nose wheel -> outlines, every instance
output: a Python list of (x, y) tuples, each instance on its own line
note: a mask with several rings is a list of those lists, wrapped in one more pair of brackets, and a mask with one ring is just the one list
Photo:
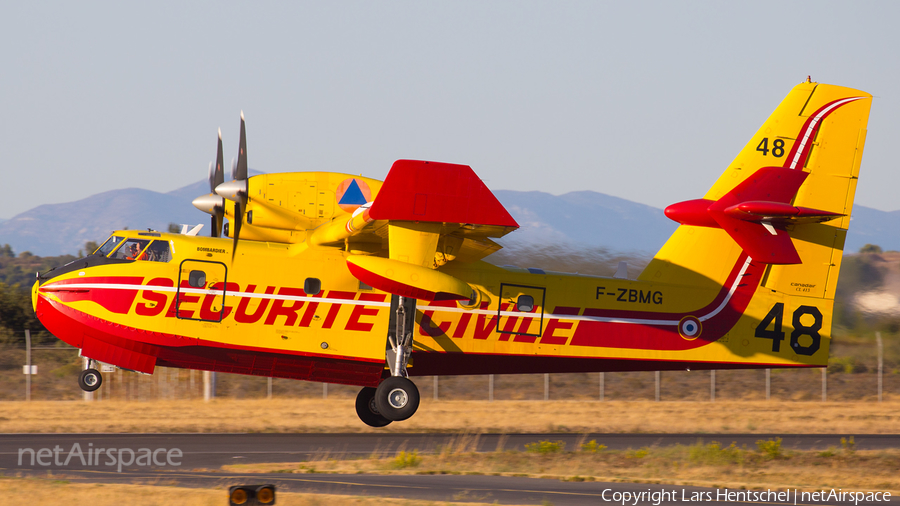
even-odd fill
[(358, 394), (356, 401), (356, 410), (359, 417), (364, 423), (372, 427), (384, 427), (392, 422), (382, 415), (376, 406), (375, 395), (376, 397), (376, 388), (370, 387), (364, 387)]
[(78, 381), (81, 389), (87, 392), (92, 392), (97, 390), (102, 385), (102, 375), (97, 369), (89, 368), (80, 373)]

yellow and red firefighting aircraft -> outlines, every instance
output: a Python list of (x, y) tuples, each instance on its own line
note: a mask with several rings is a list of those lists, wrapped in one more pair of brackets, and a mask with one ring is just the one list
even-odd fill
[[(216, 165), (210, 167), (211, 192), (193, 203), (212, 215), (212, 236), (117, 230), (94, 254), (38, 276), (32, 292), (35, 312), (49, 331), (78, 349), (89, 359), (148, 374), (161, 366), (358, 385), (357, 411), (363, 422), (376, 427), (411, 417), (419, 405), (418, 391), (408, 376), (826, 366), (829, 351), (833, 301), (865, 140), (871, 95), (856, 90), (806, 81), (793, 89), (702, 199), (678, 203), (665, 210), (681, 226), (636, 279), (599, 277), (492, 265), (482, 259), (501, 247), (493, 241), (519, 226), (468, 165), (398, 160), (383, 181), (339, 173), (311, 172), (247, 176), (246, 137), (242, 115), (239, 151), (231, 182), (223, 182), (221, 134)], [(103, 378), (93, 366), (81, 374), (79, 383), (86, 391), (98, 388)]]

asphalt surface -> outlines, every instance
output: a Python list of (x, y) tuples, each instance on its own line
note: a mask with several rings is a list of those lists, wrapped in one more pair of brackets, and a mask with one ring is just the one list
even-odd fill
[[(298, 492), (328, 494), (374, 496), (439, 501), (478, 502), (498, 504), (595, 506), (601, 504), (640, 506), (720, 504), (748, 503), (752, 504), (819, 505), (853, 505), (852, 501), (795, 501), (793, 489), (784, 497), (759, 497), (741, 498), (735, 494), (749, 491), (646, 484), (589, 482), (564, 482), (556, 480), (512, 477), (445, 475), (346, 475), (225, 474), (194, 472), (135, 472), (129, 473), (69, 471), (52, 475), (53, 479), (64, 479), (71, 482), (147, 484), (201, 488), (219, 488), (223, 490), (223, 505), (227, 496), (227, 487), (233, 485), (274, 484), (277, 492)], [(859, 504), (889, 504), (886, 502), (859, 502)]]
[(122, 448), (179, 449), (182, 453), (180, 469), (217, 469), (224, 465), (238, 463), (293, 462), (326, 458), (341, 459), (369, 456), (392, 456), (401, 450), (416, 450), (420, 453), (435, 452), (449, 445), (456, 447), (464, 445), (469, 451), (524, 450), (526, 444), (542, 441), (563, 441), (568, 449), (578, 448), (580, 442), (594, 440), (612, 450), (658, 446), (691, 445), (699, 441), (720, 443), (755, 448), (758, 440), (782, 438), (782, 448), (804, 450), (841, 448), (841, 438), (853, 436), (858, 450), (900, 448), (900, 435), (838, 434), (834, 435), (774, 434), (725, 434), (709, 435), (687, 434), (486, 434), (476, 435), (454, 434), (354, 433), (348, 434), (191, 434), (0, 434), (0, 468), (31, 467), (38, 469), (78, 469), (76, 465), (22, 466), (18, 464), (19, 449), (61, 448), (66, 454), (77, 442), (84, 453), (97, 448)]
[[(499, 448), (523, 450), (525, 444), (545, 440), (566, 442), (566, 448), (577, 448), (580, 442), (594, 439), (612, 449), (623, 449), (716, 441), (754, 448), (757, 440), (781, 437), (784, 449), (825, 449), (831, 446), (841, 448), (840, 438), (853, 436), (857, 449), (900, 448), (900, 435), (843, 434), (839, 435), (779, 435), (741, 434), (717, 435), (678, 434), (670, 435), (620, 434), (517, 434), (513, 435), (406, 434), (42, 434), (0, 435), (0, 473), (7, 476), (50, 476), (75, 482), (159, 484), (206, 488), (226, 487), (234, 484), (275, 483), (279, 491), (363, 495), (446, 501), (473, 501), (503, 504), (539, 504), (570, 505), (620, 503), (626, 498), (615, 493), (649, 494), (636, 502), (633, 496), (625, 503), (634, 505), (685, 504), (697, 492), (705, 503), (735, 503), (741, 498), (722, 496), (724, 490), (679, 486), (590, 482), (566, 482), (544, 479), (471, 475), (424, 475), (250, 474), (226, 473), (220, 470), (223, 465), (241, 463), (287, 462), (368, 456), (392, 456), (400, 450), (416, 450), (422, 453), (435, 452), (448, 445), (467, 447), (468, 451), (493, 451)], [(775, 504), (794, 504), (792, 495), (786, 502), (765, 498), (748, 502)], [(107, 454), (111, 452), (126, 463), (120, 473)], [(854, 504), (847, 501), (814, 501), (815, 504)], [(648, 495), (661, 490), (670, 494), (655, 498)], [(147, 449), (144, 462), (138, 461), (143, 449)], [(129, 451), (137, 454), (129, 466)], [(101, 448), (105, 451), (97, 458), (95, 451)]]

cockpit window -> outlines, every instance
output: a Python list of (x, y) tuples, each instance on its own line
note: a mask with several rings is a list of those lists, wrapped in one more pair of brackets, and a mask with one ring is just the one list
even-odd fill
[(137, 260), (142, 260), (160, 262), (169, 262), (171, 259), (168, 242), (161, 240), (155, 240), (150, 244), (145, 253), (140, 256)]
[(107, 256), (110, 252), (114, 250), (116, 246), (120, 245), (124, 237), (116, 236), (111, 236), (108, 240), (102, 244), (95, 253), (103, 256)]
[(141, 253), (150, 241), (148, 240), (132, 239), (128, 239), (117, 249), (115, 251), (112, 258), (128, 260), (135, 260), (139, 258)]

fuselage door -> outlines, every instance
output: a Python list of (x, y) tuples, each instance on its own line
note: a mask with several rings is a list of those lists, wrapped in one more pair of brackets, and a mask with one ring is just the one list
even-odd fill
[(501, 297), (499, 301), (497, 325), (496, 329), (498, 333), (538, 337), (542, 335), (543, 327), (543, 313), (546, 288), (533, 286), (501, 283), (500, 290)]
[(181, 319), (221, 322), (223, 317), (224, 299), (226, 294), (227, 274), (227, 268), (224, 263), (204, 260), (183, 260), (180, 266), (178, 288), (176, 296), (176, 316)]

